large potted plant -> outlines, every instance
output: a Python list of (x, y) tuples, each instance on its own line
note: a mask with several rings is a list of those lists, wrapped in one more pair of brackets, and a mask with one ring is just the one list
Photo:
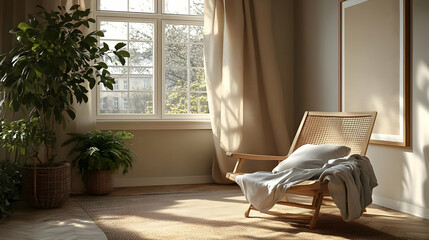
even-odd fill
[(123, 49), (125, 44), (120, 42), (111, 50), (106, 43), (99, 47), (97, 37), (104, 35), (102, 31), (94, 31), (86, 34), (81, 31), (96, 21), (89, 17), (90, 10), (80, 10), (78, 5), (74, 5), (68, 12), (60, 6), (58, 11), (48, 11), (42, 8), (42, 12), (36, 17), (29, 16), (28, 22), (23, 22), (10, 32), (16, 36), (17, 44), (9, 53), (0, 56), (0, 90), (4, 92), (4, 99), (1, 103), (3, 113), (7, 111), (15, 112), (20, 111), (24, 112), (26, 121), (36, 118), (41, 140), (37, 139), (42, 147), (37, 147), (32, 156), (35, 164), (24, 168), (23, 177), (24, 194), (29, 204), (41, 208), (51, 208), (61, 206), (69, 196), (71, 178), (69, 163), (59, 163), (55, 159), (55, 126), (60, 125), (65, 129), (69, 119), (73, 120), (75, 116), (74, 103), (86, 103), (88, 99), (87, 93), (97, 84), (102, 84), (111, 90), (115, 82), (102, 59), (111, 56), (115, 56), (121, 64), (125, 65), (125, 57), (129, 57), (129, 53)]
[(123, 175), (128, 172), (128, 169), (132, 167), (133, 156), (133, 152), (127, 148), (126, 144), (133, 138), (132, 134), (125, 131), (121, 131), (114, 133), (110, 131), (93, 131), (85, 134), (73, 133), (68, 133), (71, 137), (63, 143), (63, 145), (74, 144), (68, 155), (76, 155), (72, 162), (79, 170), (86, 187), (86, 191), (91, 194), (109, 194), (113, 189), (112, 172), (118, 172), (121, 167)]

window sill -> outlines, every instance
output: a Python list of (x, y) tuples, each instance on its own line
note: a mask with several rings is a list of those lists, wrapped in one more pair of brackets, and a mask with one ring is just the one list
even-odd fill
[(211, 125), (210, 121), (206, 120), (142, 120), (138, 121), (134, 120), (96, 120), (96, 129), (101, 130), (171, 130), (192, 129), (194, 130), (211, 129)]

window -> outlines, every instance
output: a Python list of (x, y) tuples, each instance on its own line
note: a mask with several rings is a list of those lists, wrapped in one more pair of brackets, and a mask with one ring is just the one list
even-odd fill
[(119, 42), (126, 43), (131, 56), (123, 66), (108, 56), (103, 60), (109, 67), (109, 71), (116, 81), (112, 90), (99, 86), (97, 92), (97, 118), (104, 119), (208, 119), (208, 105), (203, 62), (203, 18), (204, 0), (98, 0), (95, 16), (97, 20), (97, 28), (105, 31), (104, 37), (100, 37), (100, 44), (107, 44), (112, 48)]

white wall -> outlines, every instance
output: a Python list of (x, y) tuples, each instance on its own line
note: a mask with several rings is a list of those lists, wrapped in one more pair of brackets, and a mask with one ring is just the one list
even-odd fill
[[(411, 148), (402, 148), (374, 145), (370, 145), (368, 155), (371, 160), (378, 179), (379, 186), (374, 190), (374, 203), (429, 219), (429, 131), (426, 126), (429, 121), (429, 28), (427, 24), (429, 20), (429, 0), (414, 0), (412, 8), (413, 13), (412, 18), (412, 139)], [(295, 61), (295, 98), (296, 116), (307, 110), (337, 111), (338, 103), (338, 0), (297, 0), (295, 4), (295, 40), (296, 44)]]

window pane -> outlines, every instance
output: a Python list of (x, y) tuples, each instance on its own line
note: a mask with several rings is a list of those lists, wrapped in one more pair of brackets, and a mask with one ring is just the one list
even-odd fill
[(153, 0), (129, 0), (129, 11), (132, 12), (154, 12), (154, 8), (153, 7), (154, 5)]
[(204, 0), (165, 0), (165, 6), (164, 13), (175, 14), (198, 15), (203, 15), (204, 13)]
[(187, 108), (188, 105), (187, 94), (186, 92), (167, 92), (165, 98), (165, 112), (168, 114), (184, 114), (188, 113)]
[(127, 11), (127, 0), (100, 0), (100, 10), (104, 10), (119, 11)]
[(203, 26), (190, 26), (190, 40), (193, 42), (203, 43)]
[(153, 93), (151, 92), (130, 92), (129, 111), (130, 113), (139, 114), (153, 114)]
[[(128, 90), (128, 78), (127, 80), (126, 76), (117, 76), (113, 75), (111, 76), (115, 78), (115, 84), (113, 84), (113, 91), (118, 90), (116, 91), (121, 91)], [(111, 91), (111, 90), (103, 86), (105, 85), (101, 84), (100, 85), (100, 90), (103, 91)]]
[(189, 14), (188, 8), (189, 10), (188, 1), (189, 0), (165, 0), (165, 13), (176, 14)]
[(149, 41), (153, 41), (154, 30), (153, 29), (153, 24), (151, 23), (129, 23), (130, 31), (130, 40)]
[(206, 91), (206, 84), (205, 80), (204, 69), (191, 69), (191, 73), (190, 90), (193, 91)]
[(132, 67), (131, 69), (130, 67), (130, 75), (136, 75), (134, 74), (140, 75), (142, 74), (147, 75), (151, 75), (152, 77), (153, 73), (153, 69), (151, 68)]
[(153, 0), (104, 0), (100, 0), (100, 10), (117, 11), (141, 12), (150, 12), (150, 13), (154, 12), (154, 5)]
[(105, 31), (104, 34), (105, 36), (100, 38), (103, 39), (122, 40), (127, 40), (127, 22), (121, 22), (105, 21), (101, 21), (100, 24), (100, 30)]
[(166, 24), (165, 30), (166, 34), (166, 42), (174, 42), (178, 43), (182, 42), (187, 42), (188, 36), (188, 26), (184, 25), (180, 25)]
[(170, 69), (166, 69), (165, 76), (165, 86), (166, 90), (177, 91), (186, 91), (187, 89), (187, 69), (185, 68), (168, 68)]
[(165, 114), (204, 114), (208, 113), (208, 108), (206, 86), (203, 65), (204, 67), (203, 50), (203, 26), (199, 25), (187, 25), (165, 24), (165, 31), (164, 70), (165, 100)]
[(154, 23), (134, 22), (108, 21), (102, 21), (100, 26), (114, 33), (107, 34), (102, 40), (112, 48), (121, 40), (127, 44), (126, 48), (130, 53), (130, 58), (126, 60), (125, 66), (121, 67), (114, 65), (117, 61), (112, 61), (106, 57), (103, 59), (109, 66), (108, 70), (111, 72), (112, 76), (116, 78), (116, 82), (113, 86), (113, 91), (100, 86), (100, 114), (153, 114), (154, 110), (153, 106), (154, 86), (153, 61), (154, 57), (153, 44), (154, 36)]
[(191, 113), (196, 114), (205, 114), (209, 113), (208, 109), (208, 105), (207, 94), (205, 93), (192, 93), (190, 94), (191, 108)]
[(203, 45), (199, 44), (198, 45), (194, 44), (191, 44), (190, 49), (190, 59), (191, 67), (202, 67), (204, 66), (203, 51)]
[(130, 42), (129, 44), (130, 60), (130, 65), (135, 66), (152, 66), (153, 64), (153, 46), (151, 42)]
[(144, 75), (136, 75), (130, 76), (130, 90), (135, 91), (149, 91), (153, 90), (153, 78), (152, 74), (146, 74)]
[(187, 44), (178, 44), (174, 43), (176, 44), (166, 44), (165, 50), (166, 60), (166, 65), (169, 66), (187, 66), (187, 48), (188, 48)]
[(112, 114), (119, 113), (127, 113), (127, 105), (123, 104), (128, 102), (127, 95), (127, 93), (119, 92), (115, 92), (109, 91), (111, 92), (100, 92), (100, 113), (108, 113)]
[(190, 14), (193, 15), (203, 15), (204, 13), (204, 0), (191, 0), (190, 3)]
[(114, 90), (128, 90), (128, 79), (124, 78), (115, 78), (115, 83), (113, 87)]

